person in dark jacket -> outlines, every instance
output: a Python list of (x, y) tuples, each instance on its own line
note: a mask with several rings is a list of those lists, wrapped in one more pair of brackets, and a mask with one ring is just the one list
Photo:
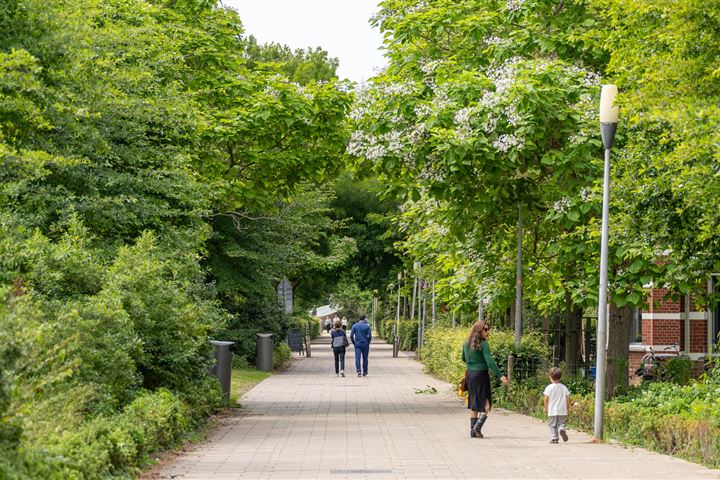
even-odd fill
[[(359, 318), (359, 321), (352, 326), (350, 336), (350, 341), (353, 343), (355, 351), (355, 360), (357, 375), (360, 376), (367, 376), (368, 372), (368, 364), (369, 348), (372, 338), (371, 328), (367, 322), (366, 317), (363, 313)], [(361, 367), (361, 355), (362, 357), (362, 370)]]
[(334, 327), (331, 333), (331, 346), (334, 356), (335, 373), (339, 376), (345, 377), (344, 370), (345, 362), (346, 346), (349, 344), (345, 330), (341, 328), (341, 320), (335, 319)]
[(492, 370), (495, 375), (499, 376), (503, 384), (507, 384), (507, 379), (500, 371), (492, 355), (487, 341), (489, 334), (489, 324), (483, 320), (478, 320), (473, 325), (467, 340), (463, 345), (462, 360), (467, 363), (466, 378), (468, 397), (468, 409), (470, 409), (470, 437), (483, 437), (481, 430), (489, 415), (492, 404), (492, 397), (490, 377), (488, 371)]

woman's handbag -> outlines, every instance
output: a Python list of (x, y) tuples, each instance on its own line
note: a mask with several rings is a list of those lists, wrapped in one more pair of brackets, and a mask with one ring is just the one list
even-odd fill
[(349, 342), (347, 336), (345, 335), (343, 335), (343, 339), (344, 345), (345, 347), (349, 346)]
[(465, 392), (467, 391), (467, 384), (466, 380), (467, 370), (466, 370), (463, 375), (463, 377), (460, 383), (459, 394), (461, 395)]

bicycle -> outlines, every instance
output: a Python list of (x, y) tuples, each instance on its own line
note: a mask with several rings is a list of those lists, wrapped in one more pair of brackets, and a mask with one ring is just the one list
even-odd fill
[(645, 354), (642, 358), (640, 366), (635, 372), (636, 376), (641, 376), (643, 381), (665, 381), (670, 380), (665, 364), (668, 360), (680, 356), (680, 346), (678, 341), (673, 344), (664, 348), (663, 352), (669, 351), (669, 353), (659, 353), (654, 350), (652, 346), (649, 346), (649, 353)]

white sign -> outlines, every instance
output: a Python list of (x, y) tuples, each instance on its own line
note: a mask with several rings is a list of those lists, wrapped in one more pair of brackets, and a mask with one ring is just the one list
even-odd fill
[(285, 276), (282, 281), (278, 285), (277, 290), (279, 303), (284, 306), (284, 310), (286, 314), (291, 315), (293, 312), (293, 299), (292, 286), (288, 280)]

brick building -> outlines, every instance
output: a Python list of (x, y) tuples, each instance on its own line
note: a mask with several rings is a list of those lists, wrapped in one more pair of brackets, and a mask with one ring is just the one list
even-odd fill
[[(650, 291), (647, 308), (637, 312), (631, 335), (630, 354), (630, 367), (632, 371), (639, 366), (642, 357), (652, 349), (657, 353), (665, 353), (677, 351), (697, 362), (698, 369), (702, 367), (702, 360), (713, 350), (713, 346), (717, 343), (720, 329), (720, 306), (710, 310), (696, 306), (691, 295), (686, 295), (678, 300), (666, 299), (668, 288), (654, 288)], [(717, 275), (707, 283), (710, 293), (719, 287)]]

